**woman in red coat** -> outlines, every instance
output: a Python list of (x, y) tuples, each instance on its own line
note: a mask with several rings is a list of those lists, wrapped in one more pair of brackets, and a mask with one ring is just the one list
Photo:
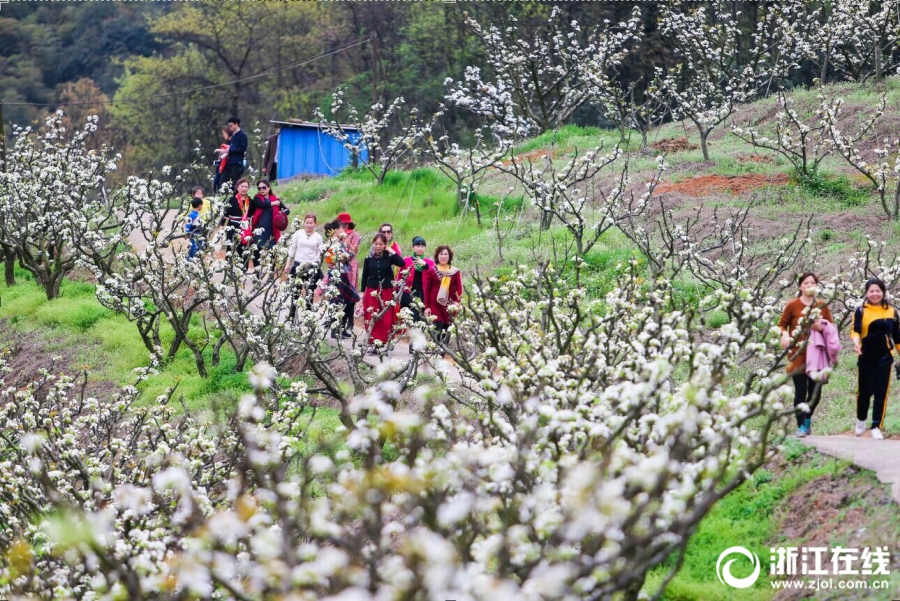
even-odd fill
[(396, 317), (396, 312), (392, 304), (395, 300), (394, 279), (394, 267), (404, 267), (404, 259), (389, 247), (385, 236), (379, 233), (374, 236), (371, 251), (363, 265), (362, 280), (365, 291), (363, 303), (365, 329), (371, 332), (368, 343), (374, 345), (377, 340), (384, 346), (393, 334)]
[(435, 317), (435, 325), (438, 331), (437, 341), (446, 344), (449, 340), (449, 328), (456, 313), (463, 293), (461, 274), (460, 270), (452, 265), (453, 251), (449, 246), (442, 245), (437, 247), (435, 254), (435, 265), (433, 269), (428, 269), (423, 276), (423, 288), (425, 303), (425, 314)]

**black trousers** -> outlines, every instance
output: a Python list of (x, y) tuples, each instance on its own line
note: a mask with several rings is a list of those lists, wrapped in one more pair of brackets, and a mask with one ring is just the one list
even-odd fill
[(438, 342), (445, 344), (449, 344), (450, 335), (448, 330), (449, 330), (451, 324), (437, 321), (434, 324), (437, 331), (435, 336)]
[(874, 398), (872, 417), (872, 428), (880, 428), (886, 411), (887, 397), (889, 393), (892, 371), (892, 364), (888, 361), (886, 364), (873, 366), (859, 365), (858, 370), (857, 415), (858, 421), (866, 421), (869, 409), (870, 399)]
[(292, 267), (290, 275), (292, 286), (292, 300), (290, 312), (290, 318), (293, 320), (298, 302), (302, 295), (306, 307), (312, 306), (316, 286), (323, 277), (321, 270), (315, 265), (311, 264), (298, 265), (296, 262)]
[(423, 297), (421, 291), (415, 291), (409, 292), (403, 292), (401, 299), (401, 308), (409, 308), (412, 314), (413, 319), (416, 323), (422, 321), (422, 317), (420, 309), (423, 303)]
[(805, 373), (792, 376), (795, 389), (794, 402), (795, 410), (801, 403), (806, 403), (809, 407), (809, 412), (805, 412), (798, 410), (794, 411), (798, 427), (804, 425), (804, 421), (811, 418), (820, 400), (821, 396), (822, 382), (816, 382)]

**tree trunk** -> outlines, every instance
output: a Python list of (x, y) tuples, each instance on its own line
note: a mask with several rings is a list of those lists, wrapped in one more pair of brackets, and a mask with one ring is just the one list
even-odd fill
[(145, 346), (152, 355), (158, 352), (154, 344), (154, 342), (149, 335), (153, 327), (153, 319), (149, 323), (141, 324), (140, 322), (137, 324), (140, 336)]
[(165, 358), (166, 363), (167, 362), (174, 358), (175, 355), (178, 351), (184, 339), (183, 335), (180, 334), (176, 331), (173, 339)]
[(60, 296), (60, 286), (63, 278), (61, 274), (50, 274), (44, 285), (45, 292), (48, 302)]
[(202, 351), (199, 346), (185, 337), (185, 344), (190, 348), (194, 355), (197, 368), (199, 375), (203, 378), (208, 378), (208, 373), (205, 364), (205, 360), (202, 354)]
[(213, 367), (218, 367), (220, 363), (220, 352), (222, 347), (225, 343), (228, 337), (223, 333), (219, 339), (214, 346), (211, 359), (211, 363)]
[(248, 351), (246, 348), (241, 350), (241, 352), (236, 354), (236, 358), (235, 373), (239, 373), (243, 371), (245, 367), (246, 362), (248, 355)]
[(880, 83), (883, 81), (882, 64), (882, 49), (879, 40), (875, 45), (874, 49), (875, 71), (875, 75), (876, 83)]
[(552, 222), (553, 216), (552, 212), (546, 210), (542, 212), (541, 223), (541, 230), (544, 231), (549, 230), (550, 226)]
[(1, 251), (3, 256), (6, 286), (10, 287), (16, 285), (15, 272), (15, 264), (16, 258), (14, 250), (9, 246), (3, 245)]
[(700, 132), (701, 146), (703, 157), (706, 162), (710, 161), (707, 142), (709, 132), (701, 129)]

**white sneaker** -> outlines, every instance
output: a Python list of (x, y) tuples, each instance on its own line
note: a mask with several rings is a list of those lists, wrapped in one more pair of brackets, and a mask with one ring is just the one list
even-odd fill
[(865, 433), (866, 429), (866, 423), (864, 420), (856, 421), (856, 425), (854, 431), (856, 436), (861, 436)]
[(875, 440), (883, 440), (884, 438), (883, 434), (879, 428), (873, 428), (871, 432), (872, 438)]

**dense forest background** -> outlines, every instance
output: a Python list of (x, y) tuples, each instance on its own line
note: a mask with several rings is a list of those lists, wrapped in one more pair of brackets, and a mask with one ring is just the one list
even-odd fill
[[(143, 3), (89, 2), (65, 3), (15, 2), (3, 5), (0, 15), (0, 83), (6, 125), (35, 123), (64, 102), (68, 118), (77, 124), (90, 114), (99, 114), (103, 126), (101, 140), (113, 144), (124, 156), (122, 172), (137, 173), (166, 164), (184, 164), (192, 159), (198, 142), (208, 160), (219, 141), (219, 129), (231, 113), (239, 115), (258, 152), (273, 120), (312, 119), (315, 106), (326, 108), (333, 88), (343, 85), (351, 102), (363, 107), (402, 96), (426, 115), (443, 102), (446, 78), (460, 79), (466, 67), (486, 65), (478, 39), (465, 24), (466, 11), (483, 24), (505, 24), (514, 16), (524, 38), (541, 35), (553, 6), (558, 6), (565, 19), (577, 19), (587, 31), (594, 23), (625, 21), (636, 5), (641, 9), (643, 40), (620, 73), (626, 81), (644, 81), (656, 66), (669, 66), (675, 61), (657, 30), (659, 2), (545, 2), (537, 3), (355, 2), (323, 3), (307, 2)], [(476, 116), (451, 107), (442, 125), (462, 140), (479, 124)], [(733, 11), (749, 30), (761, 11), (775, 9), (777, 2), (733, 2)], [(571, 119), (578, 124), (605, 124), (597, 110), (587, 104)], [(796, 71), (796, 83), (810, 82), (815, 70), (806, 67)], [(335, 51), (373, 35), (374, 39), (339, 52)], [(285, 68), (329, 53), (333, 54), (296, 67)], [(210, 86), (222, 86), (186, 94), (180, 92)], [(270, 69), (272, 74), (247, 79)]]

